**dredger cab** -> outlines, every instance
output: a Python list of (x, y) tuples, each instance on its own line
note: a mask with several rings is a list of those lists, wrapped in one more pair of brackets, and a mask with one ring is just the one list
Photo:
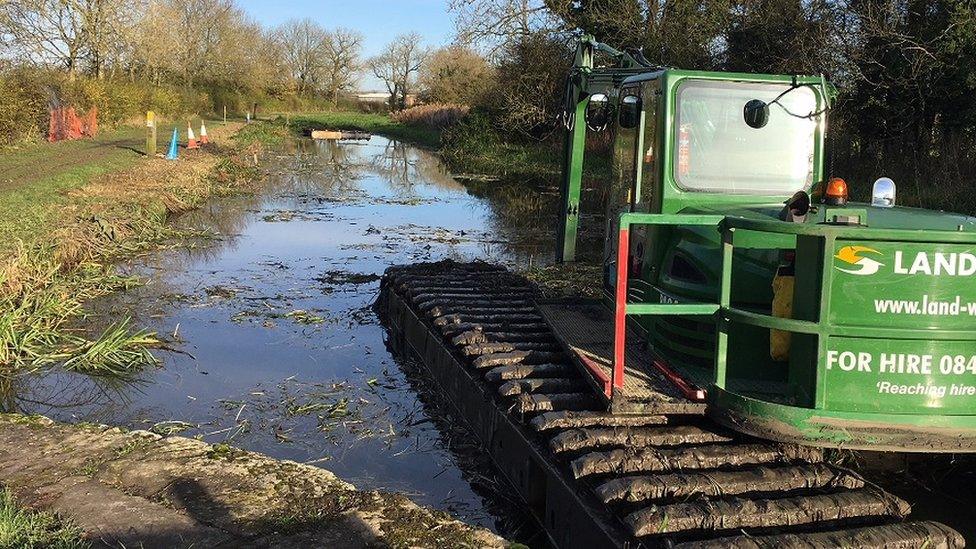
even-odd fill
[[(605, 297), (614, 317), (612, 372), (602, 380), (610, 408), (625, 384), (628, 337), (647, 341), (654, 373), (668, 379), (690, 399), (708, 399), (710, 416), (733, 429), (766, 438), (824, 446), (919, 451), (975, 451), (976, 431), (976, 218), (898, 206), (895, 183), (879, 172), (877, 181), (845, 181), (826, 171), (825, 135), (834, 90), (822, 76), (766, 75), (691, 71), (651, 66), (639, 54), (620, 52), (588, 37), (582, 41), (567, 88), (567, 138), (557, 260), (575, 260), (583, 159), (587, 134), (613, 132), (612, 173), (607, 175), (606, 242), (603, 258)], [(848, 185), (866, 190), (870, 203), (850, 202)], [(598, 67), (597, 56), (609, 62)]]

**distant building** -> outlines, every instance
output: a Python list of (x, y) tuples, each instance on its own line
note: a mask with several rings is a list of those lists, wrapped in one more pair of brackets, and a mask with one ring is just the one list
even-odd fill
[[(388, 92), (376, 92), (370, 91), (368, 92), (360, 92), (355, 95), (357, 100), (361, 103), (371, 105), (385, 105), (389, 103), (390, 95)], [(416, 105), (417, 100), (416, 94), (408, 94), (406, 97), (406, 106), (409, 107)]]

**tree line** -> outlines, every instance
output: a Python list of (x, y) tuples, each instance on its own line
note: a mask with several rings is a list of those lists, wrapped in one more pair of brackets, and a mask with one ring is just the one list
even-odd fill
[(267, 30), (250, 18), (230, 0), (7, 0), (0, 5), (0, 45), (3, 49), (2, 61), (7, 68), (26, 66), (61, 70), (72, 80), (80, 76), (98, 79), (125, 79), (160, 84), (170, 84), (249, 95), (319, 94), (335, 103), (340, 93), (352, 88), (360, 63), (363, 36), (344, 28), (325, 29), (310, 20), (292, 21)]

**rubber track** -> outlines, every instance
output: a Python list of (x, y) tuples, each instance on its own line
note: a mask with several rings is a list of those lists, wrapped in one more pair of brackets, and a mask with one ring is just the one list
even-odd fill
[(559, 350), (558, 342), (532, 303), (536, 291), (530, 283), (500, 267), (479, 263), (446, 262), (393, 267), (384, 274), (380, 300), (391, 290), (406, 300), (456, 351), (456, 359), (479, 373), (485, 382), (497, 388), (500, 403), (537, 434), (552, 451), (551, 459), (600, 505), (605, 505), (643, 546), (679, 544), (683, 549), (729, 547), (837, 547), (953, 548), (965, 546), (961, 536), (949, 527), (930, 521), (903, 523), (911, 508), (905, 501), (866, 484), (858, 474), (825, 463), (822, 451), (812, 448), (759, 441), (721, 429), (698, 415), (613, 416), (600, 409), (599, 400), (587, 392), (580, 373)]

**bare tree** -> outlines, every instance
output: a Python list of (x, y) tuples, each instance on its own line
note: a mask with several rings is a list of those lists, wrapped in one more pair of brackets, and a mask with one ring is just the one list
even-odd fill
[(415, 75), (420, 69), (428, 54), (427, 50), (421, 45), (421, 36), (415, 33), (398, 36), (388, 45), (382, 53), (369, 61), (369, 66), (375, 76), (384, 82), (390, 95), (390, 107), (396, 109), (406, 107), (407, 97), (411, 92), (415, 84)]
[(493, 51), (514, 41), (526, 37), (535, 32), (550, 30), (554, 31), (559, 28), (559, 21), (554, 18), (543, 0), (449, 0), (448, 7), (455, 17), (457, 41), (462, 44), (474, 44), (485, 46), (489, 51)]
[(128, 30), (127, 41), (132, 50), (130, 70), (134, 72), (137, 66), (143, 71), (144, 77), (155, 84), (160, 84), (163, 72), (174, 67), (170, 57), (171, 40), (175, 39), (175, 34), (167, 18), (173, 13), (164, 0), (150, 0), (137, 24)]
[(170, 26), (170, 31), (166, 37), (169, 43), (169, 53), (166, 58), (170, 61), (170, 69), (181, 77), (186, 84), (193, 85), (205, 80), (209, 80), (226, 69), (233, 60), (218, 57), (217, 52), (226, 35), (225, 31), (244, 18), (242, 13), (235, 6), (232, 0), (164, 0), (162, 16)]
[(299, 20), (291, 20), (281, 25), (274, 32), (275, 40), (279, 48), (285, 68), (295, 83), (299, 94), (305, 94), (315, 89), (323, 80), (329, 46), (329, 35), (323, 28), (309, 18)]
[(53, 63), (62, 64), (73, 79), (85, 51), (86, 39), (82, 14), (74, 0), (8, 0), (3, 6), (7, 27), (6, 32), (15, 51), (25, 58), (41, 64)]
[(75, 5), (81, 16), (84, 44), (90, 72), (99, 79), (104, 78), (106, 64), (125, 56), (131, 50), (132, 29), (145, 16), (144, 3), (139, 0), (77, 0)]
[(352, 87), (357, 72), (360, 68), (363, 37), (359, 32), (339, 27), (327, 34), (324, 59), (324, 78), (327, 95), (332, 103), (333, 107), (337, 105), (339, 94)]

